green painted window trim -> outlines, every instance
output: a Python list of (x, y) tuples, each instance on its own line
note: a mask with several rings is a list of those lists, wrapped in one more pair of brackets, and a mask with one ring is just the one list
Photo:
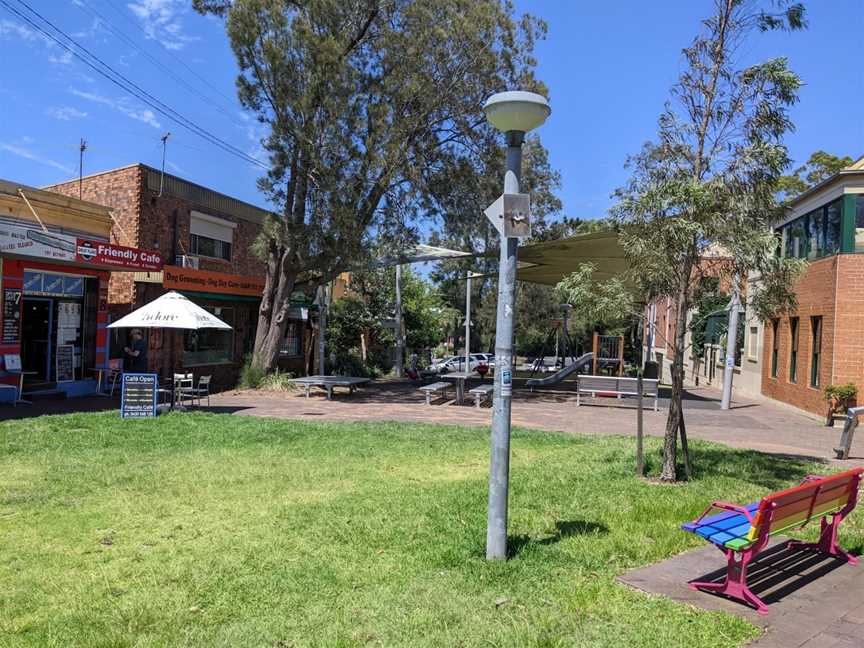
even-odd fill
[(843, 196), (841, 216), (841, 230), (842, 234), (841, 243), (841, 253), (855, 253), (856, 217), (856, 194), (847, 194)]

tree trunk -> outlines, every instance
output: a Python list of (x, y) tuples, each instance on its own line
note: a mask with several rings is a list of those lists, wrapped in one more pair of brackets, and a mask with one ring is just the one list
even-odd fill
[(684, 416), (682, 403), (684, 376), (683, 364), (686, 329), (687, 310), (689, 306), (689, 286), (693, 263), (692, 256), (688, 257), (683, 267), (677, 296), (676, 327), (674, 339), (674, 355), (671, 370), (672, 389), (664, 438), (663, 459), (663, 465), (660, 480), (672, 482), (676, 480), (677, 438), (678, 432), (682, 425)]
[[(253, 362), (257, 364), (267, 373), (277, 370), (279, 353), (287, 328), (290, 303), (290, 296), (294, 289), (295, 275), (286, 270), (286, 261), (289, 251), (281, 250), (279, 263), (268, 263), (268, 270), (264, 294), (259, 312), (259, 316), (255, 346), (253, 353)], [(270, 269), (276, 266), (275, 271)]]

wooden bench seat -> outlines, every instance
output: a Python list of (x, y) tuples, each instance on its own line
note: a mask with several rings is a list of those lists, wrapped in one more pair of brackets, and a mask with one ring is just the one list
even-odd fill
[[(593, 398), (598, 394), (608, 394), (620, 397), (625, 396), (629, 397), (638, 396), (638, 379), (629, 377), (615, 377), (591, 375), (583, 375), (578, 377), (577, 386), (577, 406), (581, 405), (581, 394), (590, 394)], [(643, 379), (643, 397), (654, 397), (654, 412), (658, 411), (659, 391), (659, 379)]]
[(469, 394), (473, 395), (474, 397), (475, 406), (479, 409), (484, 401), (491, 398), (494, 391), (494, 384), (484, 384), (469, 390)]
[(720, 501), (713, 502), (697, 519), (682, 525), (682, 529), (704, 538), (726, 554), (728, 564), (726, 578), (722, 583), (708, 582), (690, 582), (690, 588), (717, 592), (752, 605), (761, 614), (767, 614), (767, 606), (747, 587), (747, 566), (765, 547), (771, 537), (805, 525), (819, 519), (821, 528), (820, 540), (815, 543), (790, 542), (790, 546), (817, 550), (857, 565), (858, 560), (837, 545), (837, 530), (840, 523), (856, 506), (861, 474), (864, 468), (857, 468), (826, 477), (809, 476), (798, 486), (767, 495), (758, 501), (743, 506)]
[(441, 397), (445, 396), (448, 388), (452, 385), (447, 382), (437, 382), (419, 387), (419, 390), (425, 392), (426, 404), (431, 406), (431, 400), (433, 395), (441, 396)]

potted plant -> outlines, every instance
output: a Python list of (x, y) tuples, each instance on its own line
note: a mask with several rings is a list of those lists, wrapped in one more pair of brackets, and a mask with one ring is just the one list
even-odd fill
[(848, 408), (852, 406), (857, 396), (857, 386), (853, 383), (845, 383), (847, 384), (829, 385), (824, 390), (825, 397), (828, 404), (828, 408), (826, 420), (826, 426), (833, 426), (834, 422), (834, 415), (837, 413), (844, 413)]

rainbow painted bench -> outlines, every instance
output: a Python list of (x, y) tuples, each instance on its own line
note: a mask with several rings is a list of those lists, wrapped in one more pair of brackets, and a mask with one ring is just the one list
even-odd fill
[[(727, 573), (723, 582), (689, 582), (690, 589), (715, 592), (752, 605), (759, 614), (767, 614), (768, 608), (747, 586), (747, 566), (767, 545), (771, 537), (793, 529), (800, 528), (817, 519), (821, 520), (821, 536), (817, 543), (790, 542), (788, 546), (816, 550), (843, 559), (854, 565), (859, 561), (839, 547), (837, 541), (838, 525), (855, 508), (863, 467), (850, 470), (825, 477), (809, 476), (798, 486), (767, 495), (757, 502), (742, 506), (720, 501), (714, 502), (694, 521), (682, 525), (682, 529), (700, 536), (712, 543), (727, 556)], [(709, 516), (713, 510), (722, 511)]]

